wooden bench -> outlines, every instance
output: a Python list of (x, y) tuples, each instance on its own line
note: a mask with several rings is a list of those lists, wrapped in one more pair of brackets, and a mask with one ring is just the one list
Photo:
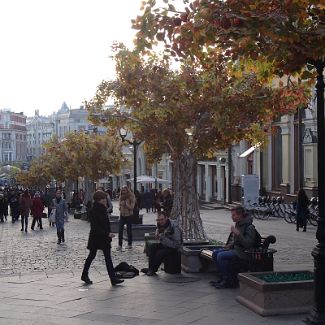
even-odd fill
[[(236, 269), (237, 273), (250, 271), (255, 272), (273, 271), (273, 261), (274, 263), (273, 254), (277, 251), (274, 249), (270, 249), (268, 245), (276, 243), (276, 237), (272, 235), (261, 235), (262, 239), (261, 247), (259, 248), (252, 249), (245, 251), (248, 255), (248, 260), (243, 260), (235, 259), (237, 266), (232, 265), (232, 268)], [(216, 267), (215, 261), (213, 259), (213, 250), (209, 249), (202, 249), (200, 253), (200, 257), (205, 269), (211, 268), (211, 264)]]

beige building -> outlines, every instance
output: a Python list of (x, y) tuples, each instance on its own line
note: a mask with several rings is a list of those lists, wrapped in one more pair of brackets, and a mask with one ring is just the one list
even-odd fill
[(43, 145), (51, 139), (54, 134), (54, 129), (55, 125), (51, 118), (42, 116), (39, 115), (39, 110), (35, 110), (35, 116), (27, 118), (27, 150), (28, 154), (27, 155), (29, 161), (40, 156), (44, 151)]

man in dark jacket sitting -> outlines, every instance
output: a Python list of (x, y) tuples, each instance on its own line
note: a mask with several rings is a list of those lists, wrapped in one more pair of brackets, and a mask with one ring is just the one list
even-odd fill
[(149, 276), (155, 275), (159, 267), (166, 257), (171, 254), (175, 254), (181, 245), (182, 241), (181, 231), (176, 221), (170, 220), (165, 211), (160, 211), (162, 212), (158, 212), (157, 223), (157, 228), (155, 236), (160, 242), (152, 244), (149, 247), (148, 256), (149, 254), (149, 267), (141, 270), (144, 273)]
[(236, 260), (247, 260), (248, 256), (245, 251), (255, 246), (256, 230), (252, 223), (252, 218), (245, 215), (243, 207), (239, 206), (231, 209), (231, 213), (232, 219), (236, 224), (231, 226), (231, 232), (228, 239), (227, 243), (225, 247), (214, 250), (213, 254), (213, 258), (217, 265), (220, 277), (218, 281), (211, 281), (212, 285), (219, 289), (224, 288), (231, 287), (232, 285), (230, 277), (230, 263), (232, 263)]

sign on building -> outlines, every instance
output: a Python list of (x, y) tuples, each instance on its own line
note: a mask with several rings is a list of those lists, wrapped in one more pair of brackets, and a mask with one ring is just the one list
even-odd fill
[(259, 177), (256, 175), (242, 175), (242, 188), (243, 200), (243, 204), (245, 207), (251, 205), (255, 203), (258, 203), (259, 191)]

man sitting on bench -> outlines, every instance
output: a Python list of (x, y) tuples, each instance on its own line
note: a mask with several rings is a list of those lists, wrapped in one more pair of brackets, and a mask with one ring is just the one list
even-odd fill
[(245, 251), (255, 246), (256, 232), (255, 228), (252, 223), (252, 217), (246, 216), (243, 207), (239, 206), (231, 209), (231, 216), (236, 225), (231, 225), (231, 232), (228, 238), (226, 246), (222, 248), (219, 248), (213, 251), (213, 258), (216, 263), (219, 274), (219, 280), (209, 282), (215, 287), (219, 289), (222, 288), (229, 288), (234, 286), (232, 279), (232, 273), (230, 269), (231, 263), (236, 263), (236, 261), (247, 260), (248, 257)]
[(178, 250), (182, 243), (181, 231), (178, 225), (175, 221), (169, 219), (164, 211), (160, 211), (157, 215), (157, 227), (155, 237), (161, 242), (157, 243), (152, 243), (148, 248), (149, 263), (149, 267), (141, 270), (144, 273), (149, 276), (155, 275), (159, 267), (166, 257), (172, 254), (177, 254)]

